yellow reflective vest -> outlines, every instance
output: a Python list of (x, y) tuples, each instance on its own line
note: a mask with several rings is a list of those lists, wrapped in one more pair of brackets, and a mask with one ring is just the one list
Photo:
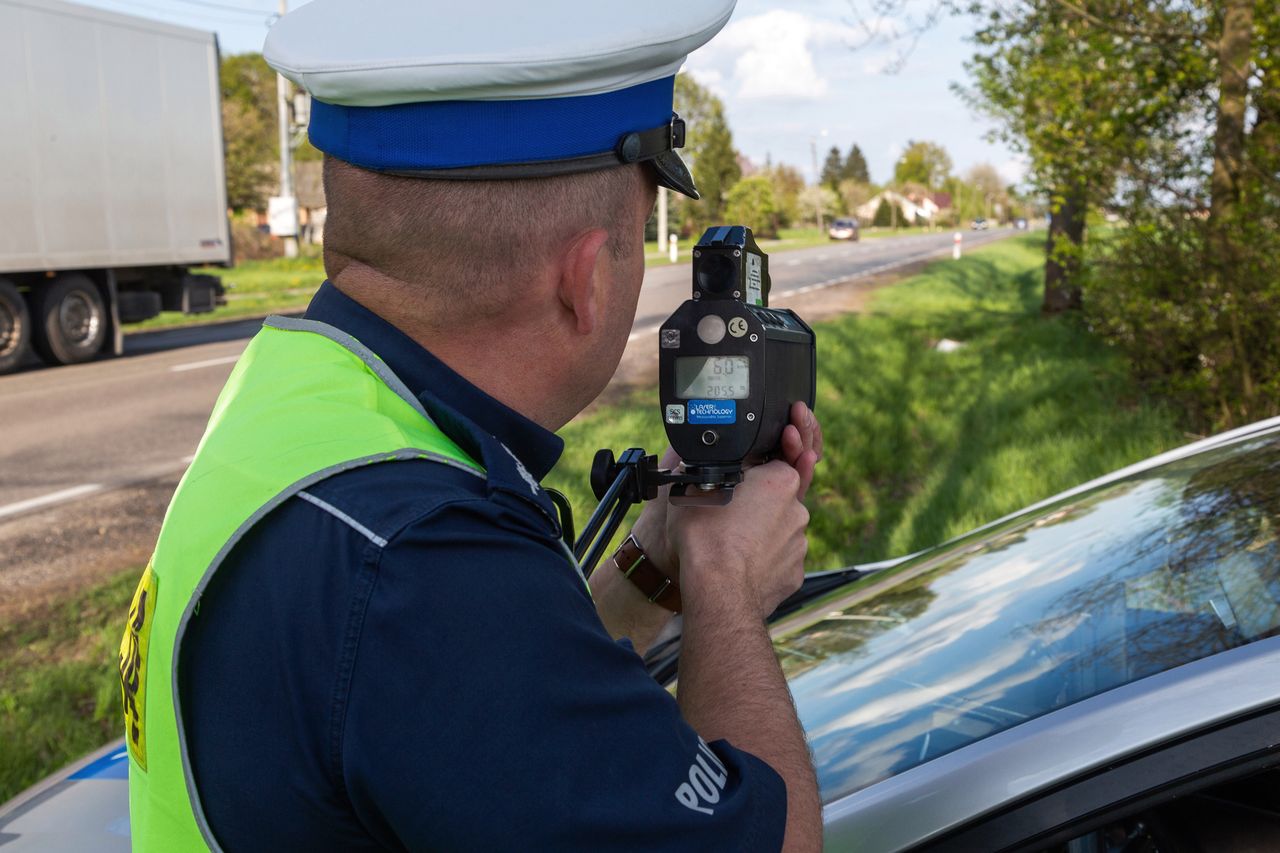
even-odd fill
[(120, 648), (119, 661), (128, 747), (131, 831), (135, 850), (177, 851), (219, 849), (204, 816), (190, 766), (178, 689), (183, 633), (205, 590), (226, 555), (254, 524), (289, 497), (327, 477), (358, 466), (407, 459), (427, 459), (484, 476), (484, 471), (433, 423), (418, 400), (378, 357), (349, 335), (333, 327), (311, 321), (272, 317), (248, 346), (221, 393), (192, 464), (180, 482), (166, 515), (155, 550), (135, 593)]

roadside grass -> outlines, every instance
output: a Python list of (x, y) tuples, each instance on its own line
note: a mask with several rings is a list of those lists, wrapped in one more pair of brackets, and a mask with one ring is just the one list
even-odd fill
[[(936, 262), (921, 274), (873, 296), (869, 312), (818, 325), (819, 377), (817, 411), (823, 422), (827, 451), (808, 499), (811, 515), (808, 569), (827, 569), (905, 554), (940, 542), (1055, 493), (1185, 442), (1170, 411), (1142, 398), (1127, 377), (1124, 363), (1071, 318), (1044, 319), (1040, 316), (1042, 236), (1006, 240), (966, 255), (965, 260)], [(568, 451), (548, 481), (571, 498), (581, 523), (595, 504), (586, 481), (595, 449), (643, 446), (655, 453), (666, 445), (653, 389), (641, 389), (620, 404), (595, 411), (563, 428)], [(933, 348), (943, 337), (965, 344), (947, 354)]]
[(0, 625), (0, 804), (63, 766), (123, 734), (120, 687), (114, 668), (129, 602), (141, 570), (130, 569), (51, 605), (29, 612)]

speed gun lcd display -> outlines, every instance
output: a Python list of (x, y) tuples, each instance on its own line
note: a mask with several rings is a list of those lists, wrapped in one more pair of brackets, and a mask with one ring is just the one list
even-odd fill
[(682, 399), (705, 399), (716, 400), (745, 399), (750, 395), (750, 359), (746, 356), (699, 356), (677, 358), (675, 367), (677, 396)]

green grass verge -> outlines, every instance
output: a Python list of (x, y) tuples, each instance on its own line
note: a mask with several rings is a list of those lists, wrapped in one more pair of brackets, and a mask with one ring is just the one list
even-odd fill
[(56, 604), (0, 625), (0, 803), (7, 800), (46, 775), (123, 734), (119, 682), (114, 667), (130, 598), (141, 571), (131, 569), (79, 592)]
[[(940, 542), (1062, 490), (1185, 442), (1171, 412), (1142, 399), (1128, 380), (1124, 363), (1073, 320), (1040, 317), (1042, 236), (1006, 240), (966, 255), (965, 260), (936, 262), (922, 274), (876, 295), (868, 313), (818, 325), (819, 368), (818, 411), (824, 426), (827, 451), (808, 501), (811, 511), (809, 569), (820, 570), (904, 554)], [(666, 445), (653, 390), (649, 388), (620, 405), (597, 411), (562, 430), (568, 449), (549, 482), (569, 495), (580, 517), (594, 506), (586, 482), (594, 450), (641, 445), (655, 452)], [(932, 348), (942, 337), (964, 342), (963, 349), (945, 354)]]

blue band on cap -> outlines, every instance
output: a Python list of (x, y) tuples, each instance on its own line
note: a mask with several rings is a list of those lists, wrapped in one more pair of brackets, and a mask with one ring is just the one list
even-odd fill
[(611, 152), (624, 134), (654, 128), (671, 120), (674, 76), (605, 94), (519, 101), (474, 101), (428, 102), (375, 107), (341, 106), (313, 100), (309, 133), (312, 145), (341, 160), (373, 170), (432, 170), (568, 159)]

